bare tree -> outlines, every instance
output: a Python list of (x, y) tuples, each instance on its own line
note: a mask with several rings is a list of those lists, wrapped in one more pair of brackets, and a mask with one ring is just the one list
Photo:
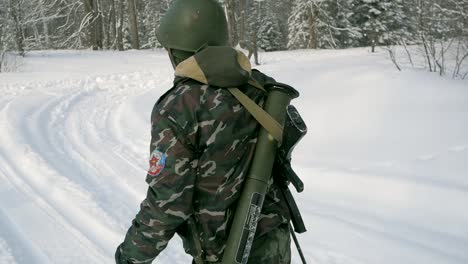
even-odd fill
[(396, 50), (395, 46), (391, 45), (387, 45), (385, 48), (389, 54), (389, 56), (391, 60), (397, 69), (398, 71), (402, 71), (402, 70), (397, 60), (396, 54)]
[(414, 68), (414, 64), (413, 59), (411, 53), (409, 50), (405, 39), (401, 39), (400, 43), (401, 43), (402, 47), (403, 46), (406, 53), (409, 61)]
[(457, 50), (455, 61), (455, 65), (452, 76), (454, 78), (461, 76), (460, 77), (466, 78), (468, 71), (464, 74), (461, 73), (463, 63), (468, 59), (468, 40), (460, 38), (458, 41)]
[(245, 39), (246, 31), (245, 29), (246, 27), (247, 6), (247, 0), (239, 0), (239, 4), (240, 16), (239, 14), (240, 19), (239, 24), (239, 42)]

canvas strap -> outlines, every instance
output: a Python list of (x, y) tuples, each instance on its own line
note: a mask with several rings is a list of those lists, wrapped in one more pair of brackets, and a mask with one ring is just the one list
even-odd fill
[(280, 145), (283, 138), (283, 127), (269, 114), (262, 108), (258, 105), (251, 99), (241, 91), (237, 88), (230, 88), (228, 89), (231, 93), (248, 111), (268, 132)]
[(251, 85), (260, 90), (264, 92), (266, 92), (265, 88), (256, 81), (255, 79), (251, 78), (250, 78), (248, 82)]

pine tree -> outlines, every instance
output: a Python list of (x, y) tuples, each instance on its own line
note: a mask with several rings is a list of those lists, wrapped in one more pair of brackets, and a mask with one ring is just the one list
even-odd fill
[(351, 5), (354, 0), (347, 0), (343, 1), (332, 1), (336, 3), (336, 28), (339, 30), (336, 30), (336, 36), (339, 48), (353, 47), (357, 46), (358, 41), (362, 36), (361, 32), (358, 27), (354, 26), (351, 21), (350, 18), (352, 15)]
[(317, 26), (316, 28), (317, 20), (315, 11), (313, 8), (313, 4), (311, 0), (295, 0), (292, 10), (291, 15), (288, 21), (289, 27), (289, 34), (288, 38), (289, 40), (287, 46), (290, 49), (298, 49), (317, 48)]
[(402, 0), (358, 0), (353, 3), (353, 12), (352, 19), (354, 24), (361, 28), (363, 35), (360, 45), (365, 46), (371, 46), (373, 52), (376, 45), (394, 43), (400, 36), (404, 35), (408, 32), (405, 25), (403, 8), (403, 4)]
[(264, 0), (256, 0), (252, 1), (248, 1), (246, 7), (245, 13), (246, 19), (245, 31), (244, 32), (245, 36), (242, 37), (243, 40), (239, 43), (241, 47), (247, 49), (249, 53), (248, 56), (249, 60), (253, 54), (255, 60), (255, 64), (259, 65), (258, 54), (258, 50), (259, 44), (258, 38), (262, 21), (263, 9), (262, 10)]
[(353, 4), (353, 15), (354, 23), (360, 27), (363, 33), (363, 37), (360, 44), (363, 46), (372, 46), (372, 51), (374, 51), (375, 47), (378, 43), (379, 35), (383, 33), (386, 29), (384, 25), (381, 20), (381, 16), (384, 11), (380, 0), (356, 0)]
[(259, 7), (263, 9), (261, 17), (260, 16), (261, 25), (258, 30), (258, 39), (260, 48), (266, 51), (276, 51), (284, 48), (284, 41), (285, 37), (282, 32), (280, 24), (281, 22), (279, 14), (277, 13), (278, 9), (277, 9), (279, 1), (269, 0)]
[(388, 0), (383, 3), (384, 11), (382, 14), (382, 20), (385, 25), (386, 31), (381, 34), (381, 39), (379, 39), (379, 43), (388, 45), (393, 44), (397, 44), (401, 42), (401, 40), (406, 38), (410, 36), (410, 25), (404, 22), (408, 20), (403, 10), (404, 9), (402, 0)]
[(282, 39), (278, 45), (279, 49), (283, 50), (287, 48), (288, 36), (288, 20), (291, 12), (292, 4), (293, 0), (280, 0), (282, 1), (274, 0), (268, 0), (267, 11), (269, 16), (275, 19)]
[(322, 1), (314, 1), (313, 3), (318, 15), (318, 27), (317, 25), (319, 48), (345, 48), (359, 45), (358, 44), (359, 40), (362, 36), (360, 29), (352, 24), (350, 18), (352, 14), (351, 6), (352, 0), (344, 0), (340, 1), (332, 0), (324, 0)]
[(278, 21), (268, 15), (263, 21), (261, 26), (259, 30), (259, 47), (266, 51), (276, 51), (282, 49), (283, 38), (280, 27)]

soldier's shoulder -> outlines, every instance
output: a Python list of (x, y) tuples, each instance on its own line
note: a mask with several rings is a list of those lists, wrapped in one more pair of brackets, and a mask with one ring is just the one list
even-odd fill
[(158, 99), (153, 108), (152, 115), (158, 112), (162, 114), (166, 113), (170, 113), (174, 111), (181, 111), (185, 109), (196, 109), (196, 107), (199, 103), (199, 99), (202, 92), (207, 89), (206, 85), (190, 79), (186, 78), (177, 78), (174, 82), (173, 88), (171, 88), (164, 94)]
[(182, 78), (176, 77), (176, 78), (172, 87), (168, 90), (156, 101), (155, 105), (166, 105), (168, 101), (172, 101), (171, 97), (191, 96), (195, 96), (196, 91), (202, 89), (204, 85), (203, 84), (188, 78)]
[(277, 81), (273, 78), (267, 75), (256, 69), (253, 69), (251, 73), (251, 77), (261, 85), (263, 86), (268, 83), (273, 83)]

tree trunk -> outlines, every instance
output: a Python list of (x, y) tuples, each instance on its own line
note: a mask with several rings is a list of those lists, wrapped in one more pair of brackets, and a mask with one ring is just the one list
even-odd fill
[[(3, 39), (4, 29), (3, 30), (4, 26), (3, 24), (0, 24), (0, 73), (2, 72), (2, 68), (5, 54), (4, 49)], [(0, 9), (0, 15), (2, 15), (2, 11)]]
[(129, 20), (130, 28), (130, 32), (132, 39), (132, 48), (135, 49), (139, 49), (140, 47), (138, 31), (138, 27), (137, 12), (135, 0), (127, 0), (128, 8)]
[(246, 0), (241, 0), (239, 1), (240, 5), (240, 21), (239, 38), (239, 42), (243, 41), (245, 37), (246, 11), (247, 6), (246, 4)]
[(10, 0), (10, 14), (13, 19), (15, 31), (15, 40), (17, 48), (17, 52), (18, 51), (20, 55), (24, 57), (25, 53), (24, 44), (24, 39), (23, 28), (21, 18), (21, 11), (22, 13), (20, 0)]
[(109, 10), (106, 10), (106, 14), (105, 16), (103, 12), (103, 27), (102, 25), (104, 36), (104, 45), (105, 49), (110, 49), (112, 44), (112, 40), (111, 31), (112, 27), (111, 22), (111, 10), (109, 6)]
[(424, 34), (421, 35), (422, 41), (422, 42), (424, 49), (426, 57), (427, 62), (429, 67), (429, 71), (431, 72), (433, 71), (432, 69), (432, 65), (430, 57), (429, 49), (428, 46), (427, 41)]
[(407, 46), (406, 41), (402, 39), (401, 41), (400, 41), (406, 52), (409, 60), (412, 66), (413, 67), (414, 67), (414, 63), (410, 52)]
[(110, 14), (110, 46), (112, 49), (116, 49), (117, 32), (116, 15), (116, 11), (115, 0), (110, 0), (111, 7)]
[(230, 42), (231, 46), (236, 46), (239, 40), (237, 29), (237, 22), (235, 18), (236, 17), (235, 10), (235, 1), (233, 0), (226, 0), (225, 5), (226, 13), (227, 17), (228, 27), (230, 38)]
[(94, 20), (94, 0), (84, 0), (84, 2), (85, 16), (88, 21), (88, 32), (87, 45), (92, 47), (93, 50), (97, 50), (96, 39), (96, 30), (94, 29), (95, 25)]
[(249, 59), (253, 53), (254, 57), (254, 60), (256, 65), (260, 65), (258, 58), (258, 39), (257, 34), (255, 31), (252, 35), (252, 37), (251, 44), (252, 42), (251, 51), (252, 49), (251, 53), (249, 50)]
[(123, 41), (123, 32), (124, 14), (124, 0), (117, 0), (119, 1), (118, 4), (119, 11), (118, 16), (117, 35), (117, 47), (119, 51), (123, 51), (124, 50)]
[(98, 21), (100, 20), (99, 26), (99, 30), (101, 37), (102, 48), (105, 49), (109, 49), (110, 43), (110, 7), (109, 0), (97, 0), (98, 4), (97, 7)]
[(99, 11), (99, 6), (97, 0), (84, 0), (85, 15), (88, 22), (88, 44), (94, 50), (102, 49), (103, 45), (102, 20), (102, 17)]
[(318, 42), (318, 35), (316, 26), (317, 24), (317, 19), (313, 11), (314, 10), (310, 10), (309, 15), (309, 20), (310, 30), (309, 35), (310, 33), (310, 39), (308, 44), (308, 48), (312, 49), (316, 49), (319, 47)]
[[(50, 48), (49, 31), (49, 29), (47, 21), (46, 22), (45, 18), (42, 23), (44, 37), (45, 45), (46, 49)], [(45, 5), (44, 0), (41, 0), (41, 10), (40, 8), (41, 15), (44, 19), (46, 16), (45, 15)]]
[(103, 17), (101, 9), (101, 5), (100, 0), (94, 0), (94, 12), (93, 12), (95, 20), (95, 24), (94, 28), (96, 32), (96, 41), (95, 45), (98, 49), (102, 49), (103, 47), (103, 40), (104, 36), (103, 29)]
[(374, 53), (375, 53), (375, 48), (377, 44), (377, 33), (375, 28), (372, 28), (370, 32), (368, 34), (368, 40), (371, 47), (371, 52)]

